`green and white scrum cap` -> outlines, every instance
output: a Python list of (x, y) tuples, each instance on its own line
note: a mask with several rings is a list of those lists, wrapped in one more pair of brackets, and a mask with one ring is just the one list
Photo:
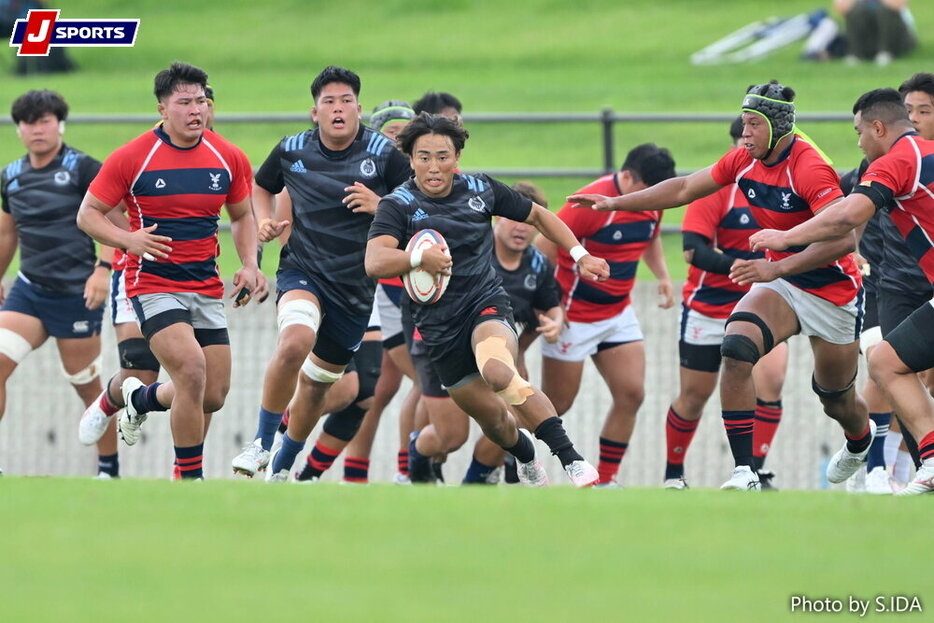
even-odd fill
[(407, 122), (414, 118), (415, 114), (407, 102), (399, 100), (389, 100), (376, 107), (370, 117), (370, 127), (380, 132), (383, 127), (389, 123), (399, 121), (403, 121)]
[(795, 107), (793, 103), (795, 93), (793, 89), (781, 85), (775, 79), (766, 84), (753, 85), (748, 88), (742, 104), (742, 111), (758, 114), (768, 121), (770, 132), (769, 149), (773, 149), (781, 139), (793, 133), (795, 126)]

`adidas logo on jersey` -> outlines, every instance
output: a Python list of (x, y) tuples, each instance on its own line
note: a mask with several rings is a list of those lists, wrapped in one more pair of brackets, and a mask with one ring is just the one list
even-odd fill
[(20, 188), (20, 185), (18, 180), (14, 179), (8, 186), (8, 192), (14, 191)]
[(290, 168), (290, 172), (301, 173), (306, 173), (307, 171), (302, 161), (303, 160), (298, 160), (292, 164)]
[(418, 208), (411, 218), (411, 221), (414, 222), (420, 221), (429, 218), (429, 214), (428, 216), (421, 208)]

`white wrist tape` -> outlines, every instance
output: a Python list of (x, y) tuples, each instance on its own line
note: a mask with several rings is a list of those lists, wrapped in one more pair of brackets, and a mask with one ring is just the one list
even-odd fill
[(410, 253), (410, 264), (412, 268), (416, 268), (420, 266), (422, 261), (422, 257), (424, 249), (420, 248), (417, 248)]
[(584, 256), (589, 255), (589, 252), (581, 245), (579, 244), (572, 248), (571, 248), (569, 252), (571, 256), (575, 263), (580, 261)]

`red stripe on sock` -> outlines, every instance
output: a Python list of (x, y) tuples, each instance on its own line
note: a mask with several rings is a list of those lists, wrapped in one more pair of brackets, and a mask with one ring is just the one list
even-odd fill
[(176, 464), (181, 465), (179, 466), (185, 465), (189, 465), (195, 463), (199, 463), (203, 461), (203, 455), (200, 455), (196, 457), (186, 458), (176, 458)]
[(919, 455), (922, 460), (926, 460), (934, 457), (934, 430), (923, 437), (918, 445), (919, 449)]
[(782, 409), (761, 405), (757, 405), (755, 415), (755, 421), (753, 431), (753, 455), (758, 458), (766, 456), (770, 449), (782, 416)]
[(119, 412), (120, 407), (113, 405), (108, 396), (107, 389), (101, 394), (100, 400), (98, 402), (99, 407), (104, 413), (107, 417), (114, 415), (118, 410)]
[(699, 420), (687, 420), (678, 415), (673, 409), (669, 408), (666, 420), (666, 451), (668, 463), (679, 465), (683, 464), (686, 454), (698, 427)]

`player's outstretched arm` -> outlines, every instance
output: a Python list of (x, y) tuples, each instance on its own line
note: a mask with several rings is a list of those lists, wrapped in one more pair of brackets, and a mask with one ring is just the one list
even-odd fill
[(539, 204), (533, 203), (531, 212), (525, 222), (535, 227), (548, 239), (569, 252), (577, 264), (581, 275), (586, 279), (604, 281), (609, 277), (609, 268), (607, 262), (603, 259), (592, 256), (584, 249), (568, 226), (554, 214)]
[(648, 188), (632, 193), (615, 197), (605, 197), (600, 195), (580, 194), (568, 196), (567, 201), (581, 207), (602, 211), (654, 211), (678, 207), (717, 191), (721, 187), (714, 180), (711, 174), (711, 166), (688, 175), (669, 179)]
[(763, 230), (750, 236), (750, 246), (753, 251), (768, 249), (780, 251), (796, 246), (801, 246), (824, 240), (831, 240), (844, 236), (869, 220), (875, 214), (875, 205), (869, 197), (855, 191), (846, 197), (827, 206), (812, 218), (787, 231)]

